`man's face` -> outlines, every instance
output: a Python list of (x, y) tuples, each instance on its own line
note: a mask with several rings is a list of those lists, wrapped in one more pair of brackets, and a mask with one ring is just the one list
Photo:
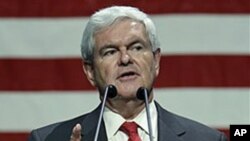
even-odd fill
[(104, 90), (105, 86), (112, 84), (116, 86), (119, 95), (128, 98), (134, 98), (139, 87), (143, 86), (149, 89), (151, 89), (154, 81), (158, 74), (159, 70), (160, 50), (158, 50), (154, 53), (152, 52), (150, 43), (146, 34), (145, 28), (143, 24), (139, 22), (127, 19), (125, 19), (99, 31), (94, 35), (95, 43), (93, 62), (92, 66), (87, 69), (87, 74), (90, 81), (93, 85), (97, 86), (100, 90)]

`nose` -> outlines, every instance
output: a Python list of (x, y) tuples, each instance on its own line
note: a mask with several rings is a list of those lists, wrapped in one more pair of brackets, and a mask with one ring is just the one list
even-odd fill
[(126, 66), (131, 63), (131, 56), (129, 55), (127, 50), (122, 50), (121, 52), (120, 63), (121, 65)]

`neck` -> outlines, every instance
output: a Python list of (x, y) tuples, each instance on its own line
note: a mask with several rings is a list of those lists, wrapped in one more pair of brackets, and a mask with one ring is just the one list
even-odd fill
[[(124, 119), (129, 120), (133, 119), (144, 109), (145, 105), (144, 101), (140, 100), (136, 98), (125, 98), (118, 95), (118, 96), (112, 99), (108, 99), (106, 105), (110, 110), (122, 116)], [(152, 93), (149, 98), (150, 103), (151, 102), (153, 98), (153, 97)]]
[(115, 99), (109, 100), (107, 101), (106, 106), (111, 110), (116, 113), (120, 115), (125, 119), (128, 120), (133, 119), (143, 110), (145, 106), (144, 102), (135, 98), (136, 99), (128, 99), (120, 97), (116, 97)]

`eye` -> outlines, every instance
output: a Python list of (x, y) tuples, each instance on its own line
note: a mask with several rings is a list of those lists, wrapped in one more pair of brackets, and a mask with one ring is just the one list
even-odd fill
[(140, 44), (136, 44), (132, 46), (131, 49), (131, 50), (135, 51), (139, 51), (143, 49), (143, 46)]
[(103, 52), (103, 56), (109, 56), (115, 54), (117, 50), (115, 49), (107, 49)]

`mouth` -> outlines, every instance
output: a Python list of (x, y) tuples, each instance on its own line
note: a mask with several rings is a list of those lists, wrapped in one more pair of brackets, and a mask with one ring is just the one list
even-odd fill
[(128, 72), (121, 73), (118, 78), (118, 79), (122, 81), (126, 81), (135, 79), (138, 75), (136, 72), (132, 71), (128, 71)]

